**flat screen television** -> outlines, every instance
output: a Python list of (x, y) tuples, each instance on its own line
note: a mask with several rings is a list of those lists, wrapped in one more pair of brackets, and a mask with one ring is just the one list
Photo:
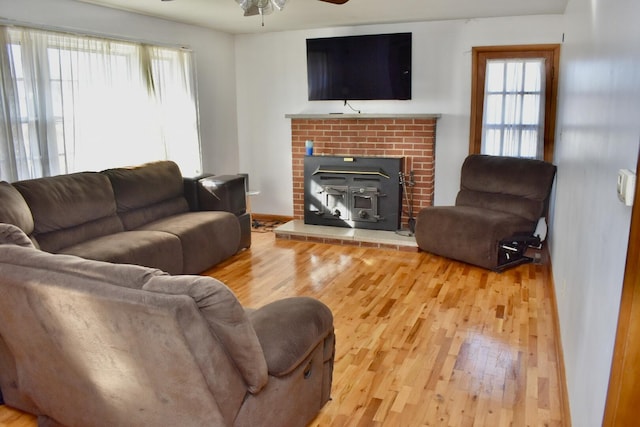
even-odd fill
[(370, 35), (306, 39), (307, 57), (308, 100), (411, 100), (412, 33), (395, 33)]

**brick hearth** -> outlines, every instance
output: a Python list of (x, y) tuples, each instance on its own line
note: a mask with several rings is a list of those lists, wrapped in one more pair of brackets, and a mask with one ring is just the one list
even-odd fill
[[(416, 184), (414, 188), (414, 217), (420, 208), (433, 205), (434, 182), (436, 121), (440, 115), (286, 115), (291, 119), (292, 141), (293, 197), (294, 219), (304, 219), (304, 170), (305, 141), (309, 139), (314, 140), (314, 155), (390, 157), (404, 157), (404, 170), (406, 174), (413, 169)], [(406, 227), (408, 217), (403, 213), (409, 210), (403, 197), (402, 227)]]

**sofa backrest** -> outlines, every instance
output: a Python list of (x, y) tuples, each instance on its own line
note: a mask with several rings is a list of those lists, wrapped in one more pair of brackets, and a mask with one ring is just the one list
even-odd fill
[[(242, 376), (192, 295), (160, 291), (186, 285), (184, 281), (204, 281), (206, 286), (219, 286), (212, 278), (178, 276), (179, 283), (172, 284), (173, 277), (156, 270), (138, 266), (110, 264), (4, 244), (0, 253), (0, 382), (6, 403), (21, 409), (42, 414), (64, 425), (231, 425), (248, 390)], [(229, 308), (217, 307), (208, 296), (209, 310), (229, 313)], [(239, 304), (225, 295), (224, 303)], [(152, 292), (144, 290), (146, 286), (154, 288)]]
[(90, 239), (122, 231), (124, 230), (122, 223), (116, 214), (116, 206), (112, 187), (106, 176), (96, 172), (77, 173), (20, 181), (13, 183), (26, 202), (32, 214), (34, 223), (33, 236), (42, 250), (56, 252), (62, 249)]
[(180, 170), (177, 164), (171, 161), (159, 161), (128, 168), (115, 168), (102, 171), (102, 174), (110, 180), (115, 196), (117, 207), (117, 212), (121, 219), (125, 229), (130, 230), (135, 229), (143, 225), (168, 216), (189, 211), (188, 203), (184, 195), (184, 181)]
[(456, 205), (477, 207), (512, 213), (532, 221), (537, 221), (544, 213), (557, 168), (551, 163), (538, 160), (510, 157), (482, 155), (470, 155), (465, 159), (461, 171), (461, 187), (456, 199)]

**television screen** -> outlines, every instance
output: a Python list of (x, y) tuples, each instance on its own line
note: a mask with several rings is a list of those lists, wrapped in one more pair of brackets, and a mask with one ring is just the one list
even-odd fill
[(411, 98), (412, 33), (407, 33), (322, 38), (307, 39), (307, 60), (308, 100), (406, 100)]

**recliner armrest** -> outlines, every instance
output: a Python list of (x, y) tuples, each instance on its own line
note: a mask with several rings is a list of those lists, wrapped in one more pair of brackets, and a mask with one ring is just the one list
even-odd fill
[[(292, 297), (275, 301), (260, 308), (247, 313), (263, 350), (268, 369), (270, 375), (277, 377), (287, 375), (298, 367), (318, 344), (333, 336), (333, 316), (331, 311), (325, 304), (313, 298), (305, 297)], [(333, 347), (325, 350), (325, 361), (333, 356)]]

